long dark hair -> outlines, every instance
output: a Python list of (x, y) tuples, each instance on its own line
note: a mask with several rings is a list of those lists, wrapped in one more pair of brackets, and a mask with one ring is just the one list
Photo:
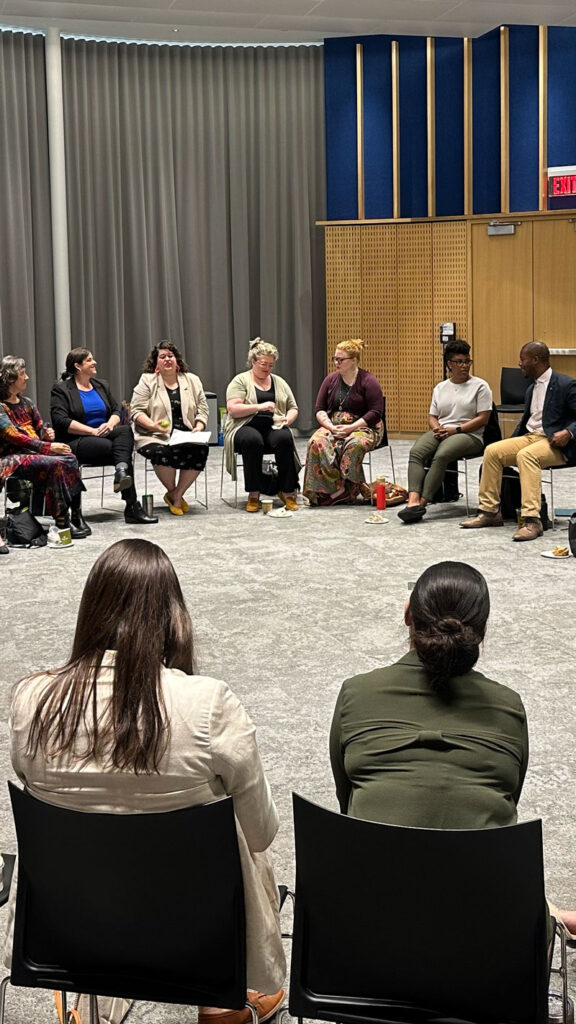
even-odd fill
[(158, 343), (152, 350), (150, 354), (145, 361), (143, 365), (143, 372), (155, 372), (157, 366), (159, 350), (165, 350), (169, 351), (175, 356), (177, 363), (179, 372), (184, 373), (189, 372), (189, 368), (184, 359), (181, 353), (175, 344), (169, 340), (165, 340)]
[(490, 609), (490, 599), (486, 581), (482, 574), (466, 563), (446, 561), (431, 566), (420, 576), (410, 597), (409, 610), (411, 620), (410, 631), (412, 643), (427, 672), (430, 685), (441, 697), (450, 697), (450, 679), (465, 674), (476, 664)]
[(90, 350), (83, 347), (76, 347), (69, 352), (66, 358), (65, 369), (61, 375), (61, 380), (73, 379), (77, 373), (76, 364), (81, 364), (90, 354)]
[[(83, 591), (71, 656), (65, 665), (51, 674), (51, 680), (39, 699), (28, 737), (27, 752), (32, 757), (41, 749), (48, 758), (71, 752), (77, 758), (108, 764), (114, 769), (139, 773), (157, 772), (169, 738), (169, 727), (161, 686), (161, 666), (180, 669), (190, 675), (194, 670), (192, 626), (177, 576), (170, 560), (161, 548), (147, 540), (129, 539), (112, 544), (98, 559), (92, 568)], [(112, 698), (104, 712), (98, 705), (97, 681), (105, 650), (115, 650)], [(81, 748), (76, 733), (82, 725), (88, 738)]]

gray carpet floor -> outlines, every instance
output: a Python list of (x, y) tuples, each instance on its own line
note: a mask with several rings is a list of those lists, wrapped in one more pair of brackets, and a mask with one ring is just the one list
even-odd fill
[[(193, 504), (187, 517), (173, 518), (162, 501), (162, 486), (149, 474), (160, 523), (150, 527), (125, 526), (121, 503), (108, 486), (102, 510), (98, 483), (90, 481), (83, 511), (93, 527), (93, 535), (68, 550), (15, 550), (0, 560), (3, 651), (0, 694), (0, 849), (13, 850), (15, 843), (5, 780), (13, 777), (9, 759), (8, 716), (11, 690), (17, 681), (35, 670), (60, 664), (69, 650), (81, 591), (90, 566), (107, 545), (126, 536), (143, 536), (160, 544), (174, 561), (195, 623), (199, 670), (227, 681), (245, 705), (258, 727), (259, 745), (283, 823), (274, 847), (278, 881), (294, 882), (291, 800), (292, 790), (335, 810), (336, 806), (326, 745), (334, 702), (343, 678), (396, 660), (408, 648), (403, 612), (409, 585), (430, 564), (445, 559), (466, 560), (485, 574), (491, 591), (492, 613), (479, 669), (519, 691), (528, 712), (531, 748), (530, 763), (520, 807), (520, 818), (542, 817), (544, 824), (547, 892), (558, 905), (576, 906), (574, 838), (576, 834), (575, 770), (576, 560), (553, 561), (540, 555), (567, 538), (567, 522), (528, 545), (511, 543), (512, 523), (502, 529), (465, 532), (457, 527), (466, 514), (465, 502), (431, 508), (423, 523), (405, 527), (389, 509), (387, 526), (368, 525), (366, 508), (303, 509), (285, 521), (246, 513), (219, 500), (221, 449), (212, 448), (208, 464), (209, 510)], [(17, 1024), (56, 1021), (49, 994), (21, 991), (9, 993), (8, 1020)], [(195, 1020), (195, 1010), (141, 1003), (130, 1012), (133, 1023)], [(576, 506), (576, 473), (555, 474), (555, 506)], [(393, 441), (397, 481), (405, 484), (409, 442)], [(391, 474), (387, 450), (374, 455), (374, 473)], [(144, 491), (143, 460), (137, 459), (137, 491)], [(574, 996), (576, 959), (573, 954), (571, 989)], [(225, 495), (233, 498), (234, 488), (226, 477)], [(477, 479), (476, 463), (469, 474)]]

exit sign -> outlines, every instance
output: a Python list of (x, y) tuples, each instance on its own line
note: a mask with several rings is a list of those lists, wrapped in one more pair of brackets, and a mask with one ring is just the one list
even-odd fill
[(548, 197), (563, 197), (576, 196), (576, 166), (565, 166), (563, 167), (550, 167), (547, 169), (548, 185)]

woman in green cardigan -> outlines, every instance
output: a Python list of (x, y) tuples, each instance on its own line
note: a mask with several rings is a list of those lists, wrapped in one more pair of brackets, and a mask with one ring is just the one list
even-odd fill
[(255, 513), (259, 511), (260, 492), (277, 493), (264, 488), (268, 485), (263, 479), (262, 458), (266, 452), (275, 456), (278, 477), (277, 486), (278, 495), (290, 511), (297, 511), (296, 494), (300, 464), (290, 428), (298, 416), (298, 406), (289, 385), (273, 371), (278, 354), (276, 347), (258, 337), (249, 343), (247, 371), (236, 375), (227, 388), (227, 415), (224, 427), (226, 467), (232, 478), (236, 479), (235, 452), (242, 453), (245, 487), (249, 494), (245, 511)]

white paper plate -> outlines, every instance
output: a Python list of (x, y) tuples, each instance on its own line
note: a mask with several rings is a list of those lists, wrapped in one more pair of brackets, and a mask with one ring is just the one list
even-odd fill
[(566, 554), (562, 555), (555, 555), (552, 550), (547, 551), (540, 552), (542, 557), (551, 558), (557, 560), (561, 560), (570, 557), (570, 551)]
[(365, 519), (365, 523), (371, 525), (383, 525), (389, 523), (388, 519), (379, 515), (379, 514), (374, 513)]
[(293, 517), (294, 513), (286, 508), (280, 508), (267, 513), (267, 518), (282, 519)]

